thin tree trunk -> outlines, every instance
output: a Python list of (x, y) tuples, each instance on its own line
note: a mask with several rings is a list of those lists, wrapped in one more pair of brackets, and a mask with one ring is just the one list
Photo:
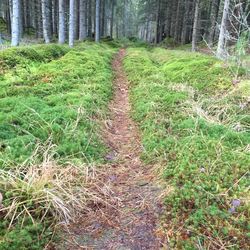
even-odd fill
[(226, 47), (225, 49), (226, 43), (226, 36), (227, 30), (226, 25), (228, 17), (229, 8), (230, 0), (225, 0), (224, 6), (223, 15), (221, 23), (219, 39), (217, 50), (217, 52), (216, 56), (221, 59), (225, 59), (227, 55), (226, 54)]
[(103, 37), (105, 32), (105, 20), (104, 22), (105, 16), (105, 0), (102, 0), (100, 3), (100, 14), (101, 12), (100, 19), (100, 37)]
[(95, 32), (95, 41), (98, 42), (100, 41), (100, 0), (96, 0), (96, 17)]
[(58, 0), (53, 0), (53, 33), (56, 35), (58, 35)]
[(87, 26), (86, 22), (87, 18), (87, 1), (85, 0), (80, 0), (79, 13), (80, 17), (79, 18), (79, 40), (82, 41), (85, 39), (86, 39), (87, 35)]
[(155, 40), (155, 44), (159, 43), (158, 42), (159, 34), (159, 21), (160, 17), (159, 19), (160, 13), (160, 0), (157, 0), (157, 6), (156, 21), (156, 27)]
[(219, 6), (220, 0), (213, 0), (212, 3), (210, 17), (210, 29), (208, 37), (208, 43), (210, 47), (213, 46), (215, 30), (216, 26), (217, 16), (218, 18)]
[(58, 39), (59, 44), (61, 44), (65, 43), (65, 4), (64, 0), (59, 0), (59, 35), (58, 33), (59, 37), (59, 41)]
[(110, 28), (110, 37), (113, 38), (113, 31), (114, 17), (114, 0), (111, 0), (111, 13)]
[(23, 36), (24, 28), (24, 20), (23, 5), (23, 0), (19, 0), (19, 13), (20, 11), (19, 16), (19, 37), (21, 38)]
[(88, 37), (92, 38), (92, 1), (90, 0), (88, 0)]
[(6, 11), (5, 10), (6, 14), (7, 29), (7, 30), (10, 35), (11, 33), (11, 25), (12, 21), (11, 18), (12, 14), (10, 10), (10, 5), (9, 1), (6, 2), (7, 6)]
[(72, 47), (74, 46), (74, 38), (75, 22), (75, 0), (70, 0), (70, 4), (69, 9), (70, 12), (69, 17), (69, 46)]
[(171, 30), (172, 16), (171, 18), (172, 3), (173, 2), (169, 1), (167, 2), (166, 17), (167, 21), (166, 28), (166, 37), (170, 37)]
[(192, 51), (196, 51), (197, 47), (198, 33), (199, 17), (200, 0), (196, 0), (195, 9), (194, 23), (193, 28), (192, 45)]
[(44, 39), (46, 44), (50, 43), (50, 35), (49, 28), (48, 11), (48, 0), (41, 0), (42, 8), (42, 13), (43, 29), (43, 33)]
[(175, 0), (178, 1), (176, 15), (175, 29), (174, 36), (174, 40), (177, 42), (179, 42), (179, 36), (180, 32), (179, 32), (181, 24), (180, 26), (180, 14), (181, 10), (182, 0)]
[(181, 37), (181, 44), (185, 44), (186, 43), (187, 33), (188, 22), (189, 12), (189, 0), (185, 0), (185, 11), (184, 9), (185, 13), (184, 14), (183, 25)]
[(19, 35), (20, 15), (20, 0), (13, 0), (12, 10), (13, 8), (12, 17), (12, 36), (11, 45), (13, 46), (17, 46), (19, 45), (20, 33)]

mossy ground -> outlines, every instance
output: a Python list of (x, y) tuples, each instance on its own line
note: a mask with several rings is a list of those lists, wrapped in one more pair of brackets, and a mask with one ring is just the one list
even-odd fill
[[(107, 112), (107, 105), (112, 95), (112, 80), (111, 61), (115, 50), (110, 47), (130, 46), (124, 65), (131, 83), (131, 97), (133, 116), (141, 127), (144, 152), (142, 156), (145, 162), (158, 164), (163, 172), (163, 178), (171, 191), (165, 199), (167, 209), (163, 219), (172, 247), (188, 249), (211, 247), (215, 249), (221, 247), (235, 249), (243, 249), (247, 247), (249, 224), (249, 209), (247, 189), (250, 160), (249, 146), (250, 142), (249, 87), (249, 80), (244, 79), (244, 70), (240, 71), (242, 81), (235, 86), (232, 84), (234, 69), (223, 63), (209, 56), (181, 51), (169, 51), (158, 48), (148, 48), (143, 44), (135, 44), (127, 41), (107, 41), (98, 45), (88, 42), (79, 44), (73, 49), (57, 45), (12, 48), (0, 52), (0, 169), (11, 169), (21, 165), (38, 164), (47, 156), (61, 165), (71, 163), (75, 165), (92, 162), (101, 163), (106, 150), (99, 133), (99, 121)], [(6, 230), (9, 224), (8, 219), (0, 223), (0, 249), (41, 249), (51, 237), (48, 220), (43, 225), (26, 219), (14, 222), (10, 230)]]
[[(0, 55), (0, 60), (5, 71), (1, 78), (0, 105), (1, 130), (0, 135), (1, 142), (0, 159), (0, 168), (7, 168), (27, 161), (41, 160), (42, 154), (42, 148), (52, 144), (54, 158), (63, 161), (70, 160), (75, 162), (100, 161), (104, 150), (96, 132), (96, 118), (104, 115), (107, 108), (107, 103), (112, 93), (112, 74), (110, 66), (113, 51), (106, 46), (84, 45), (80, 45), (70, 51), (63, 47), (55, 45), (5, 50)], [(40, 152), (34, 156), (34, 150), (40, 146)]]
[[(53, 45), (42, 45), (7, 49), (0, 52), (0, 90), (0, 169), (12, 169), (18, 166), (39, 164), (47, 157), (61, 165), (68, 164), (80, 165), (92, 162), (98, 163), (103, 162), (103, 157), (106, 151), (104, 144), (100, 137), (99, 128), (99, 121), (107, 114), (109, 100), (112, 96), (112, 82), (113, 74), (111, 68), (111, 61), (115, 50), (105, 44), (97, 45), (88, 42), (76, 45), (75, 49), (70, 49), (65, 46)], [(34, 224), (29, 220), (22, 221), (22, 215), (20, 221), (15, 221), (11, 229), (7, 230), (9, 220), (0, 223), (0, 249), (42, 249), (52, 235), (46, 225), (42, 225), (38, 222)], [(4, 196), (3, 206), (9, 200)], [(0, 192), (3, 193), (4, 188)]]
[(143, 158), (146, 162), (159, 165), (166, 183), (171, 191), (165, 199), (166, 209), (163, 220), (170, 240), (171, 247), (179, 249), (190, 249), (211, 247), (215, 249), (222, 247), (229, 249), (246, 249), (249, 238), (248, 232), (249, 228), (249, 194), (247, 194), (250, 159), (249, 145), (250, 139), (249, 86), (249, 80), (244, 80), (235, 87), (232, 83), (232, 70), (221, 62), (209, 56), (181, 51), (169, 51), (158, 48), (149, 51), (144, 48), (138, 49), (129, 49), (124, 65), (131, 83), (131, 99), (134, 119), (139, 123), (142, 133), (144, 151)]

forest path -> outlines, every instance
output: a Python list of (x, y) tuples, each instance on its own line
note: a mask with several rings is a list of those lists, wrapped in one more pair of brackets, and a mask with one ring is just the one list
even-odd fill
[(122, 65), (122, 61), (126, 53), (125, 49), (121, 49), (113, 61), (113, 69), (115, 74), (114, 83), (114, 89), (115, 93), (114, 98), (109, 107), (111, 115), (110, 120), (105, 123), (104, 135), (105, 141), (111, 151), (106, 157), (111, 162), (100, 179), (103, 184), (102, 188), (106, 188), (112, 198), (108, 201), (109, 205), (97, 204), (91, 210), (82, 220), (75, 225), (73, 230), (76, 237), (79, 249), (112, 249), (119, 250), (162, 249), (162, 243), (157, 232), (158, 227), (157, 218), (161, 212), (162, 208), (158, 198), (161, 192), (161, 188), (152, 184), (155, 177), (150, 166), (146, 166), (141, 162), (140, 157), (142, 146), (140, 142), (140, 137), (136, 126), (130, 117), (131, 107), (129, 101), (129, 84)]

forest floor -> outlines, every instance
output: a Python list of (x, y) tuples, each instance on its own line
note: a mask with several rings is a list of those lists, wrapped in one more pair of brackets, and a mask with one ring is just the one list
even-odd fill
[[(247, 70), (236, 68), (207, 55), (180, 50), (171, 50), (132, 44), (121, 50), (125, 45), (114, 42), (96, 44), (91, 42), (78, 43), (74, 49), (54, 44), (6, 49), (0, 52), (0, 173), (0, 196), (2, 208), (0, 212), (0, 249), (132, 249), (248, 249), (249, 243), (249, 189), (250, 141), (249, 124), (250, 86)], [(62, 234), (61, 225), (68, 223), (67, 231)]]
[[(121, 49), (114, 59), (113, 64), (113, 68), (115, 76), (114, 81), (114, 98), (110, 105), (110, 120), (105, 122), (103, 134), (107, 145), (110, 149), (110, 153), (106, 156), (107, 160), (111, 162), (108, 167), (105, 166), (105, 173), (98, 177), (99, 183), (103, 183), (103, 188), (108, 188), (113, 198), (108, 201), (108, 205), (98, 204), (91, 204), (93, 205), (89, 213), (85, 214), (84, 217), (71, 226), (70, 231), (74, 239), (74, 248), (85, 249), (160, 249), (163, 243), (163, 239), (160, 239), (160, 233), (157, 232), (159, 228), (158, 217), (161, 214), (162, 208), (159, 197), (162, 191), (161, 187), (154, 182), (155, 176), (152, 172), (152, 166), (145, 166), (140, 159), (140, 155), (143, 149), (140, 140), (140, 136), (136, 125), (130, 117), (130, 113), (131, 107), (129, 101), (129, 84), (123, 69), (122, 62), (126, 53), (125, 49)], [(71, 243), (67, 248), (72, 249)]]

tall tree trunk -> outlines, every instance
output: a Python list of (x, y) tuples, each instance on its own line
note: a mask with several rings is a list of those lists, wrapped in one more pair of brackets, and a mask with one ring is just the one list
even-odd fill
[(59, 44), (61, 44), (65, 43), (65, 3), (64, 1), (66, 0), (59, 0), (59, 32), (58, 37), (59, 35), (59, 41), (58, 39)]
[(69, 17), (69, 46), (72, 47), (74, 46), (74, 39), (75, 23), (75, 0), (70, 0), (70, 4), (69, 9), (70, 12)]
[(48, 20), (48, 27), (50, 39), (53, 37), (53, 19), (52, 4), (52, 0), (48, 0), (47, 10)]
[(189, 14), (189, 8), (190, 6), (189, 1), (191, 0), (185, 0), (185, 5), (184, 12), (185, 10), (183, 21), (183, 25), (181, 37), (181, 44), (185, 44), (186, 43), (187, 35), (188, 22)]
[(167, 18), (166, 23), (167, 21), (166, 26), (166, 37), (170, 37), (171, 30), (172, 18), (171, 14), (172, 8), (172, 1), (168, 1), (167, 3), (166, 16), (166, 20)]
[(114, 0), (111, 0), (111, 13), (110, 28), (110, 37), (113, 38), (113, 31), (114, 17)]
[(42, 8), (42, 15), (43, 29), (43, 33), (44, 39), (46, 44), (50, 43), (50, 33), (49, 28), (50, 24), (49, 26), (48, 11), (48, 0), (41, 0)]
[(181, 27), (180, 17), (182, 4), (182, 0), (175, 0), (178, 1), (176, 15), (175, 29), (174, 36), (174, 40), (177, 42), (179, 42), (180, 27)]
[(155, 39), (155, 44), (157, 44), (159, 40), (159, 28), (160, 12), (160, 7), (161, 1), (159, 0), (157, 0), (157, 7), (156, 20), (156, 24)]
[(100, 37), (103, 37), (104, 36), (105, 28), (104, 20), (105, 18), (105, 0), (102, 0), (100, 3), (100, 14), (101, 12), (100, 17)]
[(230, 0), (225, 0), (224, 6), (223, 15), (221, 23), (219, 39), (217, 50), (217, 52), (216, 56), (221, 59), (225, 59), (227, 55), (226, 52), (226, 36), (227, 30), (226, 25), (228, 18), (229, 8)]
[(82, 41), (85, 39), (86, 39), (87, 35), (87, 27), (86, 23), (87, 17), (87, 1), (85, 0), (80, 0), (79, 9), (79, 40)]
[(9, 4), (9, 8), (10, 22), (10, 32), (11, 30), (10, 35), (12, 32), (13, 18), (13, 0), (8, 0)]
[(79, 17), (79, 0), (75, 0), (74, 5), (74, 40), (79, 40), (79, 20), (80, 22)]
[(58, 0), (53, 0), (53, 34), (58, 35)]
[(98, 42), (100, 41), (100, 0), (96, 0), (96, 17), (95, 32), (95, 41)]
[(172, 16), (171, 20), (171, 24), (170, 37), (174, 37), (175, 30), (176, 26), (176, 16), (178, 4), (176, 0), (173, 0), (172, 3), (171, 9), (171, 13), (170, 13)]
[(23, 36), (24, 30), (24, 20), (23, 5), (23, 0), (19, 0), (19, 13), (20, 11), (19, 16), (19, 37), (21, 38)]
[(13, 33), (12, 32), (12, 29), (13, 15), (12, 0), (8, 0), (7, 5), (8, 3), (7, 15), (8, 19), (7, 20), (9, 21), (8, 30), (9, 34)]
[(213, 46), (215, 31), (216, 27), (216, 23), (218, 15), (219, 10), (220, 0), (213, 0), (212, 3), (211, 7), (210, 20), (210, 29), (208, 37), (208, 43), (210, 47)]
[(11, 45), (14, 46), (18, 46), (19, 44), (20, 35), (19, 33), (20, 11), (20, 0), (13, 0), (12, 10), (13, 8), (12, 17), (12, 36)]
[(195, 6), (195, 10), (194, 23), (193, 28), (192, 45), (192, 51), (196, 51), (197, 47), (198, 34), (199, 18), (200, 0), (196, 0)]
[(88, 37), (92, 38), (92, 0), (88, 0)]

